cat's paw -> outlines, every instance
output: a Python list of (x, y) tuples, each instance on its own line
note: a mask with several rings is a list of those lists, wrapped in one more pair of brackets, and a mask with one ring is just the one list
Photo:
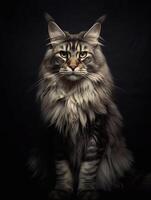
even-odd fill
[(72, 196), (70, 192), (65, 191), (61, 190), (54, 190), (50, 192), (49, 196), (49, 200), (71, 200), (71, 196)]
[(99, 200), (99, 193), (97, 191), (89, 190), (87, 191), (81, 191), (78, 195), (78, 200)]

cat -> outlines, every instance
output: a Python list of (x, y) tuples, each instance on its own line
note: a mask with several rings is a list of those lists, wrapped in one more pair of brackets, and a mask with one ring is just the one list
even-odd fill
[(131, 168), (133, 161), (131, 153), (126, 146), (125, 140), (121, 133), (122, 123), (122, 117), (113, 99), (114, 85), (113, 79), (106, 60), (101, 48), (102, 44), (100, 35), (103, 21), (105, 20), (105, 16), (100, 17), (88, 31), (83, 31), (77, 34), (71, 34), (61, 29), (50, 15), (46, 14), (46, 18), (48, 23), (48, 31), (50, 42), (40, 68), (39, 76), (41, 81), (38, 89), (37, 98), (40, 101), (43, 120), (50, 126), (54, 126), (56, 130), (55, 160), (56, 180), (54, 190), (50, 192), (50, 199), (68, 199), (75, 192), (78, 199), (98, 199), (97, 190), (109, 191), (120, 186), (120, 180)]

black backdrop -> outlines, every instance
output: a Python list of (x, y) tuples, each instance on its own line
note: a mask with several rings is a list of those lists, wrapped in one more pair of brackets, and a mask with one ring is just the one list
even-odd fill
[(106, 12), (108, 16), (102, 28), (102, 36), (105, 40), (103, 50), (114, 78), (116, 86), (116, 97), (118, 106), (124, 118), (124, 134), (127, 140), (127, 144), (134, 154), (136, 168), (147, 173), (151, 168), (150, 156), (151, 148), (151, 135), (150, 116), (151, 108), (150, 104), (151, 100), (151, 54), (150, 7), (149, 3), (122, 0), (108, 1), (110, 0), (90, 1), (83, 0), (79, 1), (60, 1), (50, 0), (44, 1), (32, 0), (21, 1), (6, 1), (1, 4), (0, 22), (1, 28), (0, 37), (1, 65), (0, 70), (1, 84), (1, 129), (2, 135), (7, 136), (7, 141), (3, 151), (5, 159), (4, 164), (5, 169), (6, 193), (9, 197), (19, 199), (46, 199), (45, 193), (37, 181), (32, 181), (30, 172), (27, 167), (27, 159), (30, 151), (35, 141), (36, 136), (40, 134), (43, 125), (40, 119), (40, 115), (38, 107), (35, 101), (36, 84), (34, 84), (37, 80), (39, 67), (46, 49), (47, 37), (47, 24), (43, 16), (45, 11), (51, 14), (56, 21), (62, 28), (71, 32), (77, 32), (83, 30), (87, 30), (95, 21), (99, 17)]

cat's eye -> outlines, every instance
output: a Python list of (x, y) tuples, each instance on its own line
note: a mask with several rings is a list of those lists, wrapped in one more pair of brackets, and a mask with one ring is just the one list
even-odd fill
[(80, 51), (79, 57), (81, 58), (85, 58), (87, 56), (87, 52), (86, 51), (82, 51), (81, 53)]
[(64, 51), (61, 51), (59, 52), (61, 57), (66, 58), (68, 57), (68, 52)]

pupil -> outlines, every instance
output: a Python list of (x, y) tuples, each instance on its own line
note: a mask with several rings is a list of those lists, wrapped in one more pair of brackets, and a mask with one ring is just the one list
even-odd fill
[(67, 52), (63, 51), (60, 52), (63, 57), (66, 57), (67, 56)]
[(82, 57), (86, 56), (86, 52), (82, 52), (80, 53), (81, 57)]

